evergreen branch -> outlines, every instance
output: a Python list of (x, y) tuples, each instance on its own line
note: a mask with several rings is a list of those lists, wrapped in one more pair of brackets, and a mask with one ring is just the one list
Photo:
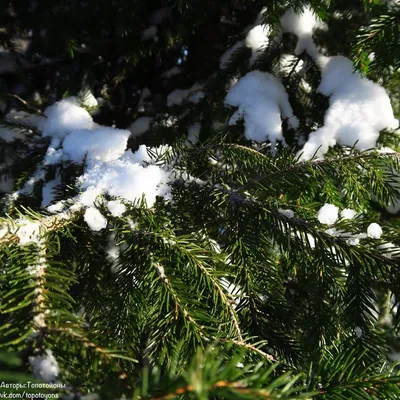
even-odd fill
[[(42, 216), (30, 210), (24, 209), (35, 222), (40, 237), (42, 237), (48, 233), (58, 230), (70, 224), (73, 220), (77, 218), (77, 213), (70, 211), (65, 213), (48, 216)], [(9, 245), (14, 243), (18, 243), (20, 239), (17, 232), (21, 229), (21, 225), (23, 225), (24, 221), (23, 219), (15, 220), (11, 218), (3, 218), (0, 222), (0, 245)]]
[(35, 113), (39, 114), (46, 118), (48, 117), (42, 113), (41, 110), (38, 109), (34, 107), (27, 102), (19, 96), (15, 94), (11, 93), (6, 93), (5, 96), (11, 97), (16, 99), (20, 102), (27, 108), (33, 111), (35, 111)]
[(272, 355), (265, 352), (250, 343), (244, 341), (240, 341), (232, 339), (217, 338), (221, 342), (223, 342), (233, 344), (239, 347), (250, 351), (256, 353), (260, 355), (264, 358), (271, 362), (277, 362), (277, 361)]
[(47, 308), (45, 302), (45, 297), (46, 273), (46, 246), (43, 240), (38, 244), (37, 264), (29, 267), (35, 276), (36, 286), (34, 293), (33, 306), (33, 312), (36, 314), (34, 318), (34, 324), (36, 329), (40, 330), (46, 327), (45, 317), (45, 312)]
[(206, 341), (210, 340), (204, 330), (196, 321), (191, 315), (189, 311), (185, 305), (180, 301), (179, 297), (173, 287), (171, 283), (165, 274), (163, 266), (158, 263), (153, 261), (152, 264), (156, 271), (161, 281), (167, 290), (172, 299), (174, 305), (174, 309), (175, 319), (181, 313), (186, 321), (193, 327), (195, 332), (197, 332), (202, 339)]

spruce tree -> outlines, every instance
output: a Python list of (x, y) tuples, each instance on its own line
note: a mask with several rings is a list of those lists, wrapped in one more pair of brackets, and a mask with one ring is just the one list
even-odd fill
[[(14, 0), (2, 12), (1, 124), (0, 307), (0, 391), (35, 393), (44, 397), (54, 392), (65, 398), (84, 397), (150, 399), (397, 399), (400, 395), (400, 375), (395, 360), (400, 344), (397, 337), (400, 321), (400, 233), (399, 80), (399, 8), (398, 1), (293, 0), (233, 1), (105, 1), (30, 3)], [(23, 52), (20, 43), (30, 43)]]

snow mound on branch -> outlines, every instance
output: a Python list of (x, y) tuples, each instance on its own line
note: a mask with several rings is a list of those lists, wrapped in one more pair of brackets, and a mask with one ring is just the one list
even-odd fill
[(287, 10), (280, 20), (282, 29), (283, 32), (292, 33), (298, 37), (298, 42), (295, 49), (295, 54), (299, 55), (306, 50), (311, 57), (317, 56), (318, 51), (312, 38), (313, 31), (319, 24), (313, 11), (308, 6), (303, 12), (298, 14), (292, 9)]
[(84, 174), (78, 179), (78, 183), (83, 192), (80, 196), (79, 202), (85, 206), (93, 206), (97, 196), (107, 193), (112, 196), (126, 200), (130, 202), (137, 202), (144, 196), (148, 207), (153, 207), (157, 196), (170, 197), (170, 189), (166, 182), (170, 179), (170, 174), (159, 166), (155, 165), (144, 166), (140, 164), (140, 157), (130, 151), (126, 151), (123, 156), (111, 162), (97, 161), (91, 162), (87, 167)]
[(100, 127), (100, 128), (88, 130), (75, 130), (66, 137), (62, 145), (64, 153), (64, 160), (71, 160), (77, 163), (82, 162), (86, 156), (86, 160), (95, 160), (110, 161), (119, 158), (125, 151), (128, 139), (131, 133), (127, 130), (123, 130), (106, 127)]
[(266, 25), (257, 25), (249, 31), (247, 35), (245, 40), (245, 44), (247, 47), (252, 49), (252, 55), (250, 61), (250, 66), (254, 63), (257, 58), (259, 54), (259, 51), (268, 46), (269, 42), (268, 33), (269, 35), (269, 27)]
[(330, 104), (324, 119), (324, 126), (311, 133), (301, 153), (300, 160), (309, 160), (315, 155), (321, 157), (333, 146), (337, 144), (348, 146), (355, 146), (360, 151), (375, 147), (381, 131), (385, 129), (397, 129), (400, 123), (395, 119), (388, 94), (381, 86), (361, 76), (358, 72), (354, 72), (352, 60), (342, 56), (326, 57), (319, 52), (312, 38), (313, 32), (319, 23), (310, 8), (306, 8), (301, 14), (296, 14), (293, 9), (288, 10), (281, 19), (282, 31), (294, 33), (298, 38), (295, 54), (299, 54), (305, 51), (310, 55), (321, 69), (322, 78), (318, 91), (326, 96), (330, 96)]
[(356, 211), (352, 209), (346, 208), (347, 209), (343, 209), (340, 213), (341, 218), (344, 219), (353, 219), (357, 214), (357, 212)]
[(39, 128), (44, 136), (63, 138), (69, 133), (77, 129), (89, 129), (93, 128), (94, 124), (93, 120), (89, 113), (83, 108), (76, 104), (76, 100), (73, 98), (62, 100), (47, 108), (44, 113), (47, 118), (40, 121)]
[(56, 379), (60, 371), (58, 363), (53, 355), (51, 350), (47, 349), (44, 355), (38, 356), (33, 356), (29, 357), (29, 361), (31, 365), (34, 376), (48, 383), (54, 382)]
[(294, 115), (285, 88), (279, 80), (270, 74), (257, 71), (252, 71), (240, 79), (229, 91), (225, 99), (225, 104), (239, 108), (230, 119), (229, 124), (234, 125), (239, 120), (244, 118), (245, 124), (245, 134), (247, 139), (262, 142), (268, 140), (274, 145), (277, 140), (284, 142), (282, 131), (282, 121), (281, 116), (289, 119), (289, 125), (294, 128), (298, 128), (298, 120)]
[(106, 228), (107, 224), (107, 220), (100, 212), (100, 211), (93, 207), (88, 207), (90, 208), (87, 208), (84, 215), (84, 219), (86, 223), (87, 223), (91, 230), (95, 231), (99, 231), (102, 229)]
[(322, 70), (322, 79), (318, 91), (326, 96), (330, 96), (330, 105), (326, 113), (323, 127), (310, 134), (309, 138), (303, 149), (302, 159), (308, 160), (315, 154), (322, 156), (333, 146), (337, 143), (351, 147), (356, 143), (355, 147), (360, 150), (365, 150), (375, 147), (380, 133), (383, 129), (395, 129), (400, 125), (394, 117), (388, 94), (381, 86), (353, 72), (353, 63), (348, 59), (342, 56), (335, 56), (329, 58)]
[[(172, 176), (171, 172), (164, 169), (157, 165), (149, 165), (155, 162), (148, 154), (146, 146), (141, 145), (135, 153), (127, 149), (127, 144), (131, 131), (100, 126), (94, 123), (90, 115), (71, 98), (59, 102), (48, 108), (45, 113), (49, 117), (42, 125), (44, 135), (53, 137), (44, 161), (44, 165), (54, 165), (67, 161), (85, 164), (83, 176), (78, 177), (76, 184), (82, 192), (76, 199), (75, 209), (88, 208), (85, 214), (85, 219), (93, 230), (100, 230), (106, 226), (106, 219), (95, 212), (95, 204), (97, 197), (106, 194), (133, 203), (145, 198), (148, 208), (153, 206), (158, 195), (169, 199), (171, 194), (168, 182)], [(109, 210), (113, 216), (120, 216), (125, 210), (125, 206), (116, 200), (108, 203)], [(43, 206), (47, 206), (52, 199), (50, 195), (54, 185), (51, 181), (45, 185)], [(51, 212), (58, 212), (64, 209), (65, 201), (47, 208)], [(191, 100), (192, 90), (199, 87), (193, 87), (187, 94)], [(148, 126), (149, 119), (142, 122)], [(161, 151), (168, 150), (161, 147)]]
[(317, 217), (320, 223), (323, 224), (331, 225), (335, 223), (338, 218), (339, 213), (338, 208), (338, 207), (332, 204), (326, 203), (319, 211)]
[(367, 236), (373, 239), (380, 239), (381, 236), (383, 232), (381, 227), (379, 224), (375, 223), (371, 223), (368, 227), (367, 230)]
[(123, 204), (118, 200), (113, 200), (108, 202), (107, 207), (111, 214), (115, 217), (121, 217), (126, 211), (126, 206)]

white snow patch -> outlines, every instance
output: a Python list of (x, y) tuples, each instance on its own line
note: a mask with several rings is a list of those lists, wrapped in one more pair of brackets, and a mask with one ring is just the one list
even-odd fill
[(34, 376), (48, 383), (54, 382), (59, 374), (60, 370), (58, 364), (50, 349), (46, 349), (45, 353), (40, 356), (30, 356), (29, 361), (31, 365)]
[(332, 204), (326, 203), (319, 211), (317, 217), (320, 223), (323, 224), (331, 225), (335, 223), (338, 218), (338, 207)]
[(318, 51), (312, 37), (314, 29), (320, 25), (315, 15), (311, 9), (307, 6), (302, 13), (298, 14), (292, 9), (287, 10), (280, 20), (281, 23), (282, 31), (295, 34), (298, 38), (298, 42), (294, 54), (299, 55), (307, 50), (308, 54), (315, 59), (318, 55)]
[(84, 219), (86, 223), (87, 223), (91, 230), (95, 231), (99, 231), (102, 229), (106, 228), (107, 224), (107, 219), (101, 214), (99, 210), (93, 207), (88, 207), (90, 208), (87, 208), (84, 215)]
[(348, 146), (354, 146), (361, 151), (375, 147), (380, 132), (384, 129), (397, 129), (399, 123), (394, 117), (389, 97), (384, 88), (354, 72), (352, 61), (342, 56), (325, 57), (318, 50), (312, 38), (313, 31), (319, 24), (310, 8), (306, 8), (302, 14), (298, 15), (292, 9), (288, 10), (281, 19), (282, 31), (294, 33), (298, 38), (295, 54), (301, 54), (305, 49), (321, 69), (322, 77), (318, 92), (330, 97), (330, 104), (324, 119), (324, 126), (311, 133), (307, 142), (301, 152), (300, 160), (309, 160), (315, 155), (320, 158), (327, 152), (329, 148), (337, 144)]
[(353, 219), (357, 214), (357, 212), (356, 211), (352, 209), (346, 208), (347, 209), (343, 209), (340, 213), (341, 218), (344, 219)]
[(19, 219), (15, 221), (16, 227), (12, 231), (19, 239), (19, 245), (27, 245), (33, 243), (40, 245), (40, 227), (39, 223), (30, 221), (25, 219)]
[(63, 138), (69, 133), (77, 129), (91, 129), (94, 125), (93, 119), (90, 115), (84, 108), (80, 107), (76, 104), (76, 99), (64, 99), (47, 108), (44, 113), (47, 118), (40, 121), (39, 128), (42, 132), (42, 136), (49, 136)]
[(110, 161), (119, 158), (124, 152), (126, 148), (128, 139), (130, 135), (130, 131), (104, 127), (95, 129), (75, 130), (66, 137), (63, 142), (64, 160), (71, 160), (77, 163), (82, 162), (86, 155), (87, 160), (93, 160)]
[[(170, 190), (166, 183), (171, 175), (158, 166), (152, 165), (145, 167), (139, 164), (141, 160), (136, 153), (134, 154), (130, 151), (126, 151), (124, 155), (118, 159), (111, 162), (107, 162), (97, 161), (90, 164), (83, 175), (79, 177), (78, 182), (83, 192), (80, 196), (80, 202), (86, 206), (92, 206), (98, 195), (106, 193), (114, 197), (118, 197), (133, 202), (140, 200), (143, 194), (148, 207), (153, 207), (157, 196), (169, 196)], [(143, 157), (148, 157), (147, 152)]]
[(358, 73), (353, 73), (353, 63), (348, 59), (342, 56), (330, 57), (322, 71), (322, 79), (318, 91), (323, 94), (330, 97), (330, 104), (324, 119), (324, 126), (316, 131), (311, 133), (307, 142), (302, 151), (302, 159), (308, 160), (315, 154), (321, 158), (329, 149), (337, 143), (347, 146), (353, 146), (362, 151), (375, 147), (379, 136), (379, 132), (385, 129), (396, 129), (400, 123), (394, 118), (393, 112), (387, 92), (379, 85), (363, 77)]
[(247, 35), (245, 40), (245, 44), (247, 47), (252, 49), (252, 55), (250, 61), (250, 66), (254, 63), (259, 55), (259, 52), (267, 47), (269, 42), (268, 33), (269, 35), (269, 27), (266, 25), (257, 25), (249, 31)]
[(112, 200), (107, 203), (107, 207), (111, 214), (115, 217), (121, 217), (126, 211), (126, 206), (118, 200)]
[(289, 125), (294, 128), (298, 128), (298, 120), (294, 115), (285, 89), (280, 81), (269, 73), (265, 73), (258, 71), (252, 71), (240, 79), (229, 91), (225, 99), (225, 104), (239, 108), (229, 120), (229, 125), (234, 125), (239, 120), (244, 118), (245, 124), (245, 134), (247, 139), (262, 142), (269, 140), (273, 147), (277, 140), (285, 142), (282, 133), (282, 124), (281, 115), (285, 118), (289, 118)]
[(373, 239), (380, 239), (381, 236), (383, 232), (381, 227), (379, 224), (375, 223), (371, 223), (368, 227), (367, 230), (367, 236)]

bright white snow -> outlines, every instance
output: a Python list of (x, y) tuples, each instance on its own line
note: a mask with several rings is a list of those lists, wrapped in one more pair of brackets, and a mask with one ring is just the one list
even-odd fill
[(382, 229), (379, 224), (375, 223), (372, 223), (368, 226), (367, 231), (367, 236), (373, 239), (380, 239), (381, 236), (383, 232)]
[(77, 105), (74, 99), (64, 99), (47, 108), (44, 113), (47, 118), (40, 121), (39, 128), (41, 131), (43, 136), (48, 136), (62, 138), (69, 133), (77, 129), (89, 129), (93, 128), (94, 124), (93, 120), (89, 113), (83, 108)]
[(62, 145), (64, 153), (64, 159), (69, 159), (77, 163), (82, 162), (86, 155), (86, 160), (95, 160), (110, 161), (119, 158), (125, 151), (128, 139), (130, 135), (130, 131), (117, 129), (106, 127), (99, 127), (101, 128), (82, 130), (76, 130), (69, 134), (64, 140)]
[(326, 96), (330, 96), (330, 106), (325, 115), (324, 126), (312, 133), (303, 149), (302, 159), (310, 159), (316, 152), (318, 156), (323, 156), (329, 149), (337, 143), (348, 146), (352, 146), (357, 142), (355, 147), (360, 150), (365, 150), (375, 147), (380, 131), (384, 129), (396, 129), (399, 123), (394, 117), (389, 98), (385, 89), (373, 82), (353, 72), (353, 63), (348, 59), (342, 56), (329, 57), (329, 59), (322, 70), (322, 79), (318, 91)]
[(43, 355), (37, 356), (33, 356), (29, 357), (29, 361), (31, 365), (34, 376), (48, 383), (54, 382), (59, 374), (60, 370), (57, 361), (53, 355), (51, 350), (47, 349)]
[(340, 213), (341, 218), (344, 219), (353, 219), (357, 214), (358, 213), (354, 210), (347, 208), (345, 209), (343, 209)]
[(296, 14), (293, 9), (289, 9), (281, 18), (281, 23), (282, 31), (295, 34), (298, 38), (298, 42), (295, 50), (295, 54), (298, 55), (306, 50), (313, 59), (317, 55), (317, 50), (312, 38), (313, 31), (318, 26), (318, 22), (314, 14), (311, 9), (307, 7), (301, 14)]
[(112, 200), (107, 203), (107, 207), (111, 214), (115, 217), (121, 217), (126, 211), (126, 206), (123, 204), (118, 200)]
[(289, 125), (294, 128), (298, 128), (298, 120), (294, 115), (285, 88), (279, 80), (270, 74), (257, 71), (252, 71), (240, 79), (229, 91), (225, 99), (225, 104), (232, 106), (239, 107), (230, 119), (229, 124), (234, 125), (239, 120), (244, 118), (245, 124), (245, 134), (247, 139), (262, 142), (268, 140), (274, 145), (277, 140), (284, 142), (282, 131), (282, 121), (281, 116), (289, 119)]
[(266, 25), (257, 25), (249, 31), (247, 35), (245, 40), (245, 44), (247, 47), (252, 49), (252, 55), (250, 61), (251, 66), (255, 61), (259, 55), (259, 52), (267, 46), (269, 42), (268, 36), (269, 34), (269, 27)]
[(332, 204), (326, 203), (319, 211), (317, 217), (320, 223), (323, 224), (331, 225), (335, 223), (338, 218), (338, 207)]
[(93, 207), (88, 207), (90, 208), (87, 208), (84, 215), (84, 219), (86, 223), (87, 223), (91, 230), (95, 231), (99, 231), (102, 229), (106, 228), (107, 224), (107, 220), (100, 212), (100, 211)]
[(282, 31), (293, 33), (299, 38), (295, 52), (296, 56), (306, 50), (321, 69), (322, 78), (318, 91), (326, 96), (330, 96), (330, 106), (327, 111), (324, 120), (324, 126), (310, 134), (309, 138), (301, 152), (301, 160), (308, 160), (315, 155), (321, 157), (333, 146), (338, 143), (350, 147), (354, 146), (360, 150), (364, 150), (375, 147), (380, 132), (384, 129), (396, 129), (400, 123), (395, 119), (388, 95), (381, 86), (363, 77), (358, 73), (353, 71), (353, 64), (351, 60), (342, 56), (325, 57), (318, 50), (312, 38), (313, 31), (319, 24), (313, 12), (307, 7), (299, 16), (291, 9), (287, 11), (281, 19)]

